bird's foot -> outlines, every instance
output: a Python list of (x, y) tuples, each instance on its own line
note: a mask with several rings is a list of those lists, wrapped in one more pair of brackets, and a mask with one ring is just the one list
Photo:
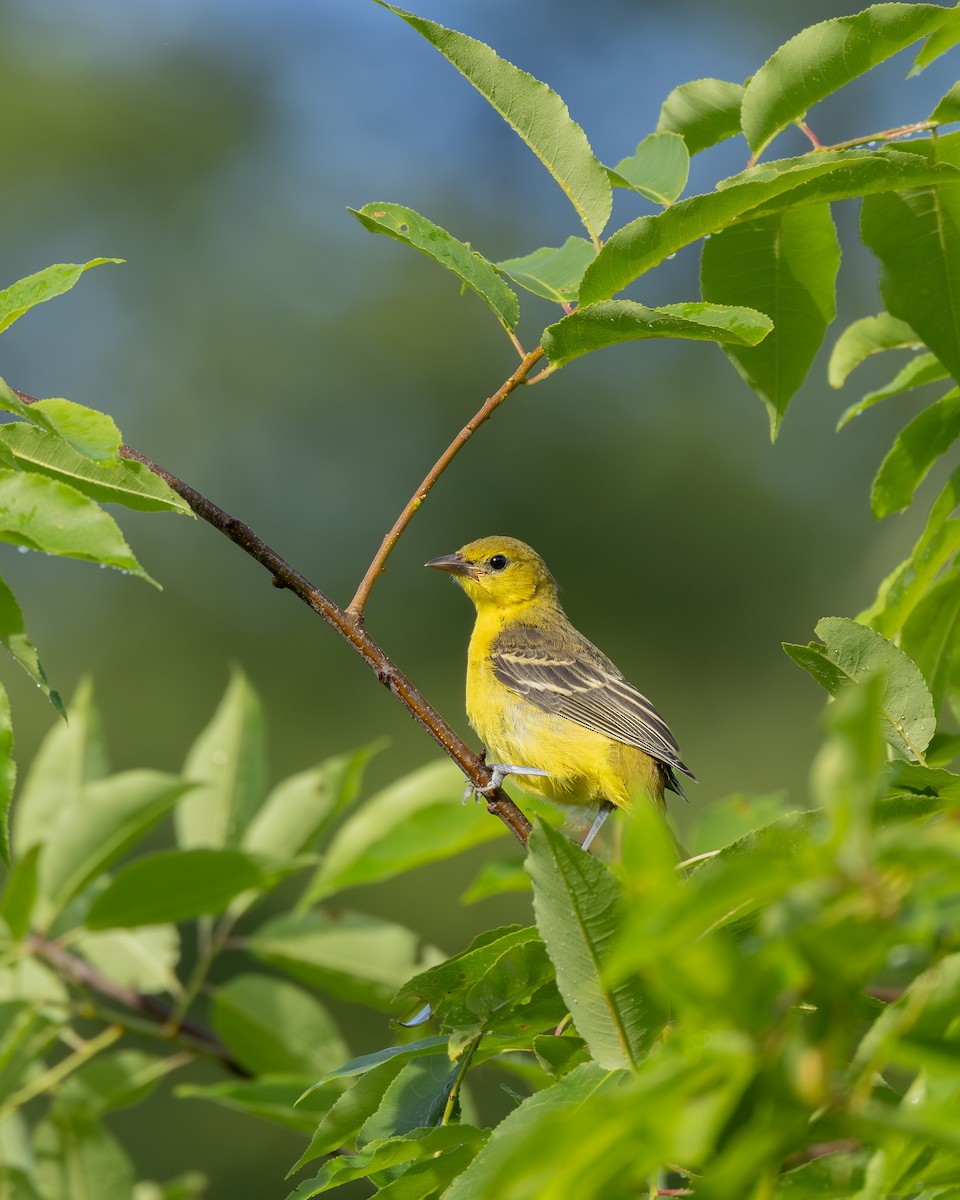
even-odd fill
[(615, 806), (607, 800), (601, 806), (594, 821), (581, 844), (582, 851), (589, 851), (590, 847), (600, 830), (608, 815), (613, 811)]
[(548, 772), (539, 768), (510, 764), (488, 764), (493, 776), (485, 787), (478, 787), (469, 779), (461, 799), (464, 804), (472, 797), (478, 801), (481, 795), (485, 797), (490, 795), (500, 787), (506, 777), (513, 775), (522, 775), (548, 777)]

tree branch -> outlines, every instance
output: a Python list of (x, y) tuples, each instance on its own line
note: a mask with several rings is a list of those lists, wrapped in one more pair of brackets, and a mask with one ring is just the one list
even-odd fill
[(27, 938), (27, 947), (34, 956), (46, 962), (64, 978), (79, 986), (95, 992), (123, 1008), (144, 1015), (157, 1024), (168, 1028), (170, 1041), (178, 1038), (192, 1050), (218, 1061), (223, 1068), (239, 1078), (253, 1078), (252, 1073), (236, 1059), (219, 1039), (201, 1023), (189, 1016), (176, 1021), (173, 1006), (159, 997), (141, 993), (118, 984), (103, 975), (85, 959), (67, 950), (57, 942), (37, 933), (30, 933)]
[[(123, 457), (141, 463), (160, 477), (189, 504), (192, 511), (226, 536), (271, 573), (274, 585), (291, 591), (336, 630), (364, 660), (374, 673), (459, 767), (471, 782), (484, 792), (489, 812), (502, 820), (522, 844), (526, 844), (532, 824), (501, 788), (486, 795), (493, 775), (480, 757), (473, 752), (364, 629), (361, 621), (331, 600), (265, 542), (245, 523), (227, 513), (192, 487), (132, 448), (123, 445), (120, 452)], [(35, 403), (37, 399), (18, 391), (17, 395), (25, 403)], [(536, 358), (529, 354), (532, 366)]]
[(482, 406), (449, 445), (417, 489), (391, 529), (386, 535), (345, 612), (353, 617), (361, 625), (364, 618), (364, 610), (370, 594), (396, 543), (434, 485), (459, 451), (502, 402), (521, 384), (525, 383), (532, 367), (543, 357), (544, 351), (539, 346), (525, 356), (516, 371)]

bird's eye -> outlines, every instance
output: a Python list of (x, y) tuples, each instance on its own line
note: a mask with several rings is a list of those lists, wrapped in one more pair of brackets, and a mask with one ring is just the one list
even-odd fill
[(502, 554), (494, 554), (487, 562), (492, 571), (502, 571), (508, 564), (508, 560), (506, 556)]

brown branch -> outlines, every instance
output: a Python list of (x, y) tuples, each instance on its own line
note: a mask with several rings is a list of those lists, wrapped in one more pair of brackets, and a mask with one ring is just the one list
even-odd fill
[[(271, 573), (274, 585), (289, 590), (307, 604), (342, 636), (372, 669), (381, 683), (386, 686), (478, 788), (487, 789), (493, 774), (480, 757), (472, 751), (363, 628), (362, 622), (327, 597), (265, 542), (245, 523), (227, 513), (192, 487), (132, 448), (123, 445), (120, 452), (123, 457), (141, 463), (161, 478), (186, 501), (192, 511), (226, 536)], [(486, 796), (488, 811), (502, 820), (522, 844), (526, 844), (532, 824), (503, 790), (499, 788)], [(17, 395), (25, 403), (34, 403), (36, 399), (18, 391)]]
[(57, 942), (32, 932), (27, 939), (27, 947), (33, 955), (49, 964), (64, 978), (83, 988), (97, 993), (118, 1006), (145, 1016), (158, 1025), (167, 1027), (170, 1040), (178, 1040), (189, 1049), (215, 1060), (230, 1073), (241, 1078), (253, 1078), (252, 1073), (232, 1055), (225, 1045), (207, 1028), (192, 1017), (185, 1017), (174, 1024), (174, 1007), (159, 997), (141, 993), (118, 984), (104, 976), (83, 958), (67, 950)]
[(434, 485), (459, 451), (502, 402), (521, 384), (525, 383), (532, 367), (543, 357), (544, 352), (540, 346), (524, 356), (519, 367), (485, 403), (457, 435), (428, 473), (407, 504), (391, 529), (386, 535), (345, 612), (353, 617), (357, 623), (362, 624), (365, 607), (374, 586), (398, 540)]

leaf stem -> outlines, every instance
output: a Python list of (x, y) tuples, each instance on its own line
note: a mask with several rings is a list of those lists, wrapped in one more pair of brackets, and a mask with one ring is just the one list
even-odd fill
[(440, 1125), (448, 1125), (453, 1117), (461, 1088), (473, 1057), (483, 1037), (483, 1031), (467, 1043), (460, 1057), (456, 1074), (452, 1083), (443, 1114), (440, 1121)]
[[(942, 122), (932, 119), (927, 119), (871, 134), (854, 138), (830, 145), (823, 145), (817, 142), (814, 147), (814, 153), (851, 149), (860, 146), (882, 141), (887, 142), (910, 136), (914, 133), (936, 130)], [(809, 131), (805, 129), (809, 136)]]
[(10, 1095), (0, 1107), (0, 1125), (4, 1122), (11, 1114), (31, 1100), (50, 1090), (72, 1073), (103, 1050), (108, 1048), (123, 1036), (124, 1030), (120, 1025), (110, 1025), (93, 1038), (82, 1041), (74, 1052), (32, 1078), (21, 1088)]
[(382, 541), (353, 598), (345, 610), (358, 624), (362, 624), (366, 605), (372, 590), (398, 540), (434, 485), (472, 435), (519, 385), (526, 382), (531, 368), (545, 355), (542, 347), (538, 346), (528, 354), (524, 354), (519, 367), (483, 405), (460, 431), (430, 470)]

